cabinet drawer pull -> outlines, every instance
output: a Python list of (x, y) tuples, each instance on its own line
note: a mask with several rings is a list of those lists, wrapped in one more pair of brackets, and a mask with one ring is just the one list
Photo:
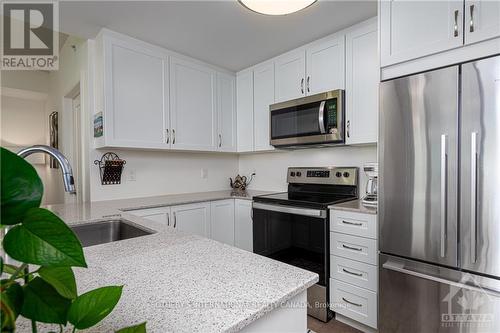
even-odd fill
[(363, 224), (364, 223), (359, 223), (351, 222), (343, 220), (342, 219), (342, 223), (345, 224), (358, 226), (362, 226)]
[(358, 251), (362, 251), (362, 248), (359, 248), (348, 246), (344, 244), (342, 244), (342, 247), (348, 249)]
[(307, 92), (310, 92), (310, 76), (309, 77), (308, 75), (306, 84), (307, 90)]
[(475, 5), (470, 5), (470, 28), (469, 30), (471, 33), (474, 32), (475, 29), (474, 24), (474, 13)]
[(172, 129), (172, 136), (173, 134), (172, 144), (175, 144), (176, 140), (176, 136), (175, 129)]
[(342, 300), (345, 302), (358, 307), (362, 307), (362, 304), (355, 303), (350, 301), (343, 297), (342, 296)]
[(347, 130), (347, 136), (349, 139), (350, 135), (350, 120), (348, 120), (346, 124)]
[(347, 270), (344, 268), (342, 268), (343, 272), (345, 272), (345, 273), (361, 277), (362, 276), (364, 275), (362, 273), (358, 273), (352, 272), (348, 270)]
[(173, 227), (176, 228), (176, 214), (174, 211), (173, 216), (174, 221), (173, 224), (174, 222)]
[(222, 145), (222, 136), (223, 135), (219, 134), (219, 147), (223, 146)]
[(170, 140), (169, 129), (166, 129), (166, 143), (168, 144)]
[(168, 212), (166, 215), (167, 215), (167, 226), (171, 225), (170, 224), (170, 220)]
[(454, 37), (458, 37), (459, 34), (458, 29), (458, 22), (459, 10), (455, 10), (454, 13)]
[(303, 95), (304, 93), (304, 78), (302, 78), (300, 82), (301, 92)]

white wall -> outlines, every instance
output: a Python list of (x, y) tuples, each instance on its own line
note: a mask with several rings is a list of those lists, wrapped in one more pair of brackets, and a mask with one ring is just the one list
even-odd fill
[(265, 153), (245, 155), (239, 157), (239, 174), (248, 176), (253, 172), (257, 173), (249, 189), (276, 191), (286, 191), (287, 187), (286, 178), (286, 171), (288, 167), (299, 167), (303, 166), (308, 167), (333, 166), (355, 166), (360, 167), (360, 196), (363, 195), (366, 178), (362, 169), (364, 162), (377, 162), (377, 150), (376, 146), (365, 146), (361, 147), (338, 147), (307, 149), (282, 152)]
[[(112, 149), (118, 156), (126, 161), (121, 185), (101, 185), (97, 166), (91, 167), (91, 200), (94, 201), (182, 193), (212, 191), (217, 190), (230, 189), (229, 182), (229, 177), (234, 177), (238, 169), (238, 156), (233, 154), (211, 153), (177, 152), (122, 150)], [(94, 159), (98, 159), (108, 150), (94, 150), (92, 154)], [(201, 173), (202, 168), (208, 172), (207, 178), (203, 179)], [(135, 181), (130, 180), (131, 171), (135, 172)]]

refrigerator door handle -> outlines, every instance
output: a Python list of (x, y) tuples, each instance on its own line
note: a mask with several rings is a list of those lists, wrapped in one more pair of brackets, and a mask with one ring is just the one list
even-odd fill
[(500, 291), (490, 289), (486, 288), (454, 281), (435, 276), (422, 273), (405, 268), (404, 263), (389, 260), (381, 266), (386, 269), (398, 272), (420, 278), (440, 283), (449, 285), (454, 286), (458, 288), (468, 289), (469, 290), (487, 294), (494, 297), (500, 298)]
[(476, 264), (477, 258), (477, 132), (472, 132), (471, 135), (471, 175), (470, 174), (471, 182), (470, 209), (470, 217), (471, 239), (471, 262)]
[(447, 231), (446, 233), (447, 211), (447, 135), (443, 134), (441, 137), (441, 166), (440, 203), (440, 253), (441, 257), (445, 257), (446, 253), (446, 239)]

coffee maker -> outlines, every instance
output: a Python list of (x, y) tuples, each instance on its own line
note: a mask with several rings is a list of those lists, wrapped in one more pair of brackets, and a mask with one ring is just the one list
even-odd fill
[(365, 191), (366, 193), (362, 200), (362, 204), (366, 206), (376, 207), (378, 203), (377, 197), (378, 185), (378, 163), (366, 163), (363, 169), (366, 174), (368, 178)]

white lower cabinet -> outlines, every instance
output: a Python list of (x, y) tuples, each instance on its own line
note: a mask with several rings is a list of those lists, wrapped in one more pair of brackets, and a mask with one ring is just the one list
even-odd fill
[(151, 208), (138, 210), (128, 211), (126, 213), (133, 215), (142, 217), (149, 222), (148, 226), (156, 230), (162, 230), (167, 227), (175, 228), (182, 231), (203, 236), (252, 252), (253, 248), (252, 211), (252, 201), (243, 199), (227, 199), (213, 201), (166, 207)]
[(331, 310), (350, 319), (372, 328), (377, 328), (378, 298), (377, 231), (377, 215), (331, 209), (330, 214), (330, 260), (330, 306)]
[(234, 199), (230, 199), (226, 200), (215, 201), (211, 202), (211, 211), (210, 234), (210, 238), (229, 245), (234, 245), (235, 218)]
[(252, 202), (251, 200), (247, 200), (235, 199), (235, 246), (248, 251), (253, 252), (253, 235)]
[(209, 237), (209, 231), (211, 214), (210, 213), (211, 207), (210, 202), (201, 202), (203, 203), (198, 203), (176, 206), (171, 207), (172, 217), (171, 226), (185, 232), (207, 237)]

